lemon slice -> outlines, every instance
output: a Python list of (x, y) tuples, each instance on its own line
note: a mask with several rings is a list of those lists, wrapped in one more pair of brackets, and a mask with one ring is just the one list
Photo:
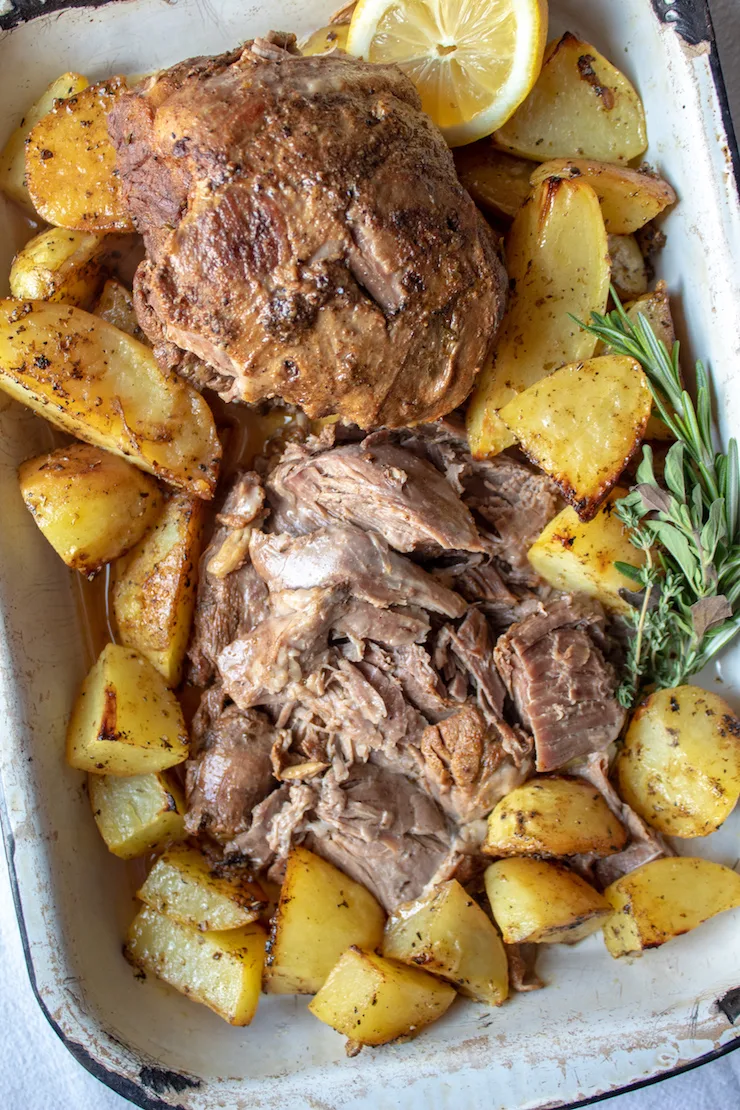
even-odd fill
[(530, 92), (542, 65), (547, 29), (547, 0), (359, 0), (350, 23), (347, 52), (375, 63), (397, 63), (417, 86), (424, 109), (441, 129), (450, 146), (460, 146), (488, 135), (503, 125)]

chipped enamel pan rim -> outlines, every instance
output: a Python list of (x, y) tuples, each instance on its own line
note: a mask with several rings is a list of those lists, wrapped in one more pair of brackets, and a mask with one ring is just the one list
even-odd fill
[[(524, 1110), (580, 1106), (674, 1075), (740, 1047), (740, 941), (738, 911), (720, 916), (697, 931), (634, 962), (611, 961), (599, 938), (544, 953), (543, 972), (550, 985), (535, 998), (521, 995), (498, 1011), (461, 1002), (414, 1042), (345, 1059), (342, 1039), (309, 1016), (301, 999), (264, 997), (254, 1026), (238, 1031), (158, 982), (137, 983), (120, 954), (121, 937), (133, 913), (132, 881), (126, 867), (106, 852), (91, 821), (83, 780), (63, 764), (63, 733), (72, 698), (90, 659), (69, 576), (36, 529), (19, 496), (15, 472), (19, 461), (48, 447), (47, 430), (27, 411), (0, 398), (0, 685), (2, 824), (18, 920), (34, 993), (52, 1026), (81, 1065), (121, 1095), (144, 1108), (351, 1108), (355, 1110), (465, 1106)], [(591, 0), (550, 0), (554, 34), (570, 28), (603, 50), (635, 80), (645, 100), (651, 137), (649, 157), (677, 187), (682, 203), (667, 219), (668, 245), (659, 263), (674, 297), (682, 340), (710, 363), (722, 436), (740, 427), (740, 383), (732, 380), (740, 349), (734, 258), (740, 258), (740, 207), (736, 175), (739, 160), (705, 0)], [(273, 26), (305, 33), (324, 22), (339, 0), (106, 0), (92, 6), (39, 0), (0, 4), (0, 144), (29, 103), (60, 71), (77, 68), (95, 79), (111, 72), (143, 72), (197, 53), (214, 53)], [(679, 849), (735, 864), (740, 820), (734, 819), (714, 836)], [(703, 680), (740, 707), (740, 653), (735, 651)], [(22, 235), (0, 199), (0, 287)]]

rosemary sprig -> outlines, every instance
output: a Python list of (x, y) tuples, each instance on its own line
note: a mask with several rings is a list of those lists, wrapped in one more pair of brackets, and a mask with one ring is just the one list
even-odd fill
[(616, 567), (636, 584), (631, 619), (634, 629), (618, 699), (629, 708), (645, 686), (674, 687), (699, 670), (740, 631), (740, 474), (737, 443), (732, 438), (726, 454), (714, 450), (709, 382), (703, 363), (696, 363), (696, 404), (682, 383), (677, 342), (670, 353), (642, 313), (632, 322), (612, 288), (616, 308), (605, 315), (593, 313), (590, 322), (580, 326), (601, 340), (612, 353), (636, 358), (646, 375), (658, 413), (675, 438), (666, 456), (662, 485), (655, 476), (652, 449), (645, 444), (635, 486), (626, 497), (616, 502), (616, 513), (629, 529), (631, 543), (644, 554), (642, 566), (620, 563)]

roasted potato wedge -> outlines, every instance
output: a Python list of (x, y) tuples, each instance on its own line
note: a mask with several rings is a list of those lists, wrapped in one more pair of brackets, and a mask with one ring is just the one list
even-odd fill
[[(644, 316), (652, 328), (657, 338), (665, 343), (668, 353), (672, 352), (676, 336), (667, 287), (665, 281), (659, 281), (654, 290), (625, 305), (627, 316), (636, 323), (640, 315)], [(674, 437), (659, 415), (654, 411), (651, 415), (645, 434), (645, 440), (672, 440)]]
[(34, 206), (25, 183), (26, 167), (26, 142), (32, 129), (54, 107), (55, 101), (73, 97), (88, 86), (87, 78), (75, 73), (65, 73), (53, 81), (38, 100), (27, 110), (21, 123), (11, 135), (0, 155), (0, 190), (30, 213), (34, 213)]
[(530, 179), (532, 168), (531, 162), (502, 152), (488, 138), (466, 146), (456, 148), (453, 152), (457, 172), (461, 182), (479, 207), (488, 210), (501, 219), (512, 220), (532, 190)]
[(19, 468), (20, 490), (25, 503), (42, 533), (67, 565), (88, 575), (93, 574), (132, 548), (152, 525), (162, 511), (162, 496), (155, 480), (118, 456), (89, 445), (77, 443), (27, 461)]
[(494, 142), (503, 150), (540, 162), (556, 158), (583, 158), (624, 164), (644, 153), (648, 144), (643, 105), (636, 91), (627, 78), (592, 46), (567, 33), (557, 43), (549, 44), (538, 80), (527, 98), (508, 121), (494, 136)]
[(133, 550), (115, 565), (112, 601), (121, 641), (147, 658), (173, 687), (179, 684), (193, 616), (204, 519), (203, 501), (176, 492), (168, 500), (153, 527)]
[(611, 264), (611, 280), (621, 300), (627, 300), (644, 295), (648, 289), (648, 277), (645, 261), (637, 241), (633, 235), (619, 235), (609, 234), (608, 245)]
[(105, 262), (120, 240), (118, 236), (73, 231), (57, 228), (50, 228), (36, 236), (16, 255), (11, 268), (9, 280), (12, 296), (22, 300), (40, 300), (65, 303), (87, 308), (92, 304), (103, 283)]
[(488, 819), (487, 836), (481, 850), (490, 855), (500, 857), (533, 855), (538, 856), (566, 857), (586, 853), (602, 857), (620, 851), (627, 842), (627, 831), (612, 813), (600, 792), (586, 780), (558, 775), (548, 775), (533, 779), (516, 788), (498, 802)]
[(126, 457), (138, 467), (198, 496), (210, 498), (215, 487), (221, 451), (212, 414), (203, 397), (181, 378), (162, 372), (150, 350), (113, 326), (74, 306), (0, 299), (0, 388), (66, 431), (90, 443)]
[(616, 764), (616, 772), (621, 796), (649, 824), (664, 834), (687, 838), (705, 836), (717, 830), (731, 813), (740, 798), (740, 721), (728, 703), (718, 695), (691, 684), (675, 688), (659, 690), (647, 697), (634, 713)]
[(179, 785), (166, 771), (126, 777), (96, 774), (88, 775), (88, 791), (96, 825), (109, 850), (119, 858), (130, 859), (165, 848), (171, 842), (183, 840), (187, 835), (184, 824), (185, 804)]
[(349, 22), (342, 24), (330, 24), (315, 31), (302, 42), (300, 50), (304, 56), (324, 55), (334, 50), (346, 51), (349, 28)]
[(584, 523), (570, 505), (562, 510), (546, 527), (529, 550), (528, 559), (534, 570), (554, 588), (567, 592), (584, 593), (599, 600), (606, 608), (625, 615), (633, 608), (621, 594), (621, 590), (633, 591), (636, 584), (615, 567), (615, 561), (639, 567), (645, 561), (645, 554), (630, 542), (627, 530), (614, 512), (614, 502), (628, 493), (626, 489), (616, 487), (602, 503), (591, 520)]
[(455, 879), (440, 884), (419, 899), (398, 906), (387, 921), (383, 942), (383, 955), (413, 965), (419, 966), (452, 982), (462, 994), (489, 1005), (500, 1005), (508, 996), (508, 963), (503, 943), (487, 915)]
[(416, 1034), (425, 1026), (441, 1017), (456, 998), (454, 987), (421, 970), (352, 946), (341, 956), (308, 1008), (318, 1018), (357, 1044), (378, 1045)]
[(83, 683), (73, 709), (67, 732), (67, 760), (74, 768), (104, 775), (139, 775), (166, 769), (184, 761), (188, 755), (188, 738), (180, 705), (160, 674), (138, 653), (122, 646), (108, 643)]
[(279, 903), (273, 922), (264, 979), (265, 990), (269, 993), (285, 994), (300, 993), (312, 994), (319, 990), (342, 953), (353, 943), (371, 950), (381, 946), (386, 915), (371, 893), (326, 861), (303, 847), (295, 847), (289, 855)]
[(258, 919), (266, 904), (261, 888), (235, 872), (215, 872), (209, 860), (200, 850), (183, 845), (174, 845), (156, 861), (143, 885), (137, 893), (138, 898), (151, 908), (181, 923), (209, 931), (239, 928)]
[(642, 441), (652, 407), (652, 394), (640, 365), (628, 356), (600, 356), (562, 368), (520, 394), (500, 410), (500, 417), (516, 437), (525, 453), (557, 483), (563, 495), (583, 520), (592, 519), (602, 501), (613, 487)]
[(117, 100), (127, 89), (125, 77), (116, 76), (85, 88), (74, 96), (58, 102), (31, 130), (26, 147), (26, 183), (35, 209), (43, 219), (54, 226), (81, 231), (134, 231), (134, 226), (124, 204), (120, 180), (116, 173), (116, 153), (107, 131), (107, 116)]
[(149, 345), (148, 340), (138, 323), (135, 311), (132, 294), (117, 280), (108, 278), (104, 285), (97, 302), (92, 310), (94, 314), (140, 342)]
[(133, 921), (129, 929), (124, 954), (134, 966), (161, 979), (193, 1000), (206, 1005), (231, 1025), (244, 1026), (250, 1023), (256, 1011), (259, 999), (266, 936), (263, 928), (255, 923), (225, 931), (205, 932), (192, 925), (186, 925), (145, 906)]
[(506, 944), (531, 942), (573, 944), (601, 928), (610, 913), (610, 903), (583, 879), (559, 862), (525, 858), (508, 858), (492, 863), (485, 872), (485, 886), (495, 920)]
[(553, 178), (538, 187), (517, 214), (507, 239), (507, 265), (512, 291), (494, 354), (480, 375), (467, 410), (467, 429), (471, 452), (478, 458), (494, 455), (514, 443), (516, 438), (502, 421), (497, 410), (560, 365), (591, 356), (596, 341), (570, 318), (588, 320), (592, 312), (604, 312), (608, 295), (610, 274), (606, 234), (597, 195), (585, 181)]
[(604, 937), (608, 951), (615, 957), (639, 953), (646, 949), (660, 946), (673, 938), (691, 930), (718, 913), (740, 906), (740, 875), (728, 867), (702, 858), (668, 857), (652, 861), (624, 876), (609, 886), (603, 893), (614, 911), (604, 926)]
[(668, 207), (676, 202), (676, 195), (671, 185), (656, 175), (642, 170), (635, 170), (623, 165), (577, 158), (551, 160), (538, 167), (531, 175), (531, 186), (539, 185), (549, 177), (586, 178), (600, 200), (606, 229), (609, 234), (628, 235), (638, 230)]

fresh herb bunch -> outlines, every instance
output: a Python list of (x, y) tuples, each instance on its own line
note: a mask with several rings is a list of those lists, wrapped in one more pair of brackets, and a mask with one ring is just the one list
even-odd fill
[(629, 647), (624, 679), (617, 694), (622, 705), (629, 708), (645, 686), (674, 687), (698, 671), (740, 631), (740, 480), (737, 442), (732, 438), (726, 454), (714, 451), (709, 380), (703, 364), (696, 363), (697, 405), (682, 384), (677, 341), (670, 353), (641, 313), (633, 323), (612, 288), (616, 309), (604, 315), (594, 313), (584, 329), (601, 340), (614, 354), (630, 356), (642, 365), (658, 412), (676, 440), (667, 453), (662, 484), (655, 477), (652, 448), (645, 444), (634, 489), (616, 504), (616, 513), (629, 529), (631, 543), (643, 553), (643, 565), (615, 564), (638, 588), (628, 597), (634, 606), (631, 618), (635, 631)]

